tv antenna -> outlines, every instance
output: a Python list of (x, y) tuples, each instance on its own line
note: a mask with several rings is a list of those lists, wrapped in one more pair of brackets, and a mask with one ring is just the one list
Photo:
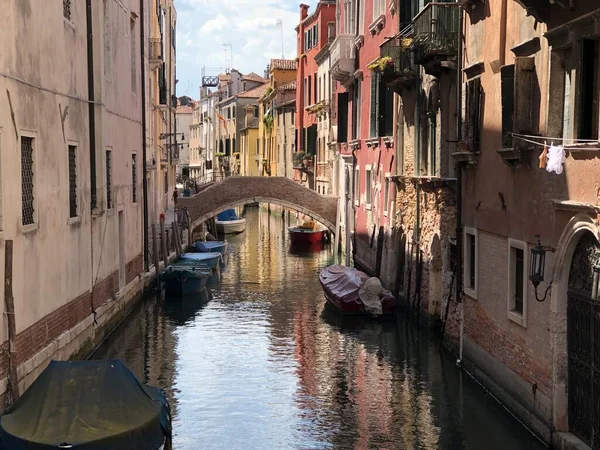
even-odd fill
[(280, 28), (281, 30), (281, 37), (282, 55), (282, 59), (285, 59), (284, 50), (284, 46), (283, 27), (283, 22), (281, 18), (279, 18), (278, 20), (277, 18), (276, 26)]
[[(232, 47), (231, 43), (225, 43), (221, 45), (224, 49), (225, 55), (225, 63), (226, 71), (228, 74), (231, 70), (232, 66)], [(229, 60), (227, 56), (227, 51), (229, 48)]]

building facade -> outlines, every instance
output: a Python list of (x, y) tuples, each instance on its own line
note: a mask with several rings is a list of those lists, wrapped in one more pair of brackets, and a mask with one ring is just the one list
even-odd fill
[(262, 156), (260, 150), (258, 105), (249, 104), (244, 107), (244, 126), (240, 132), (240, 175), (245, 176), (259, 176)]
[(181, 183), (189, 178), (190, 174), (189, 169), (190, 135), (189, 132), (193, 116), (193, 106), (183, 105), (178, 105), (176, 109), (176, 129), (181, 131), (181, 135), (177, 134), (178, 140), (177, 138), (179, 157), (176, 169), (177, 181)]
[(277, 147), (278, 155), (277, 176), (283, 176), (294, 179), (293, 156), (296, 152), (297, 144), (297, 133), (295, 125), (296, 113), (296, 80), (278, 87), (278, 98), (275, 103), (275, 109), (277, 117), (276, 121)]
[(146, 105), (147, 155), (147, 168), (146, 179), (149, 195), (148, 202), (149, 216), (153, 222), (157, 222), (161, 213), (165, 212), (169, 208), (173, 190), (175, 186), (176, 170), (179, 155), (177, 136), (181, 137), (181, 130), (176, 130), (176, 114), (177, 100), (175, 86), (176, 86), (175, 47), (176, 11), (172, 0), (151, 0), (148, 11), (149, 63), (146, 86), (148, 93)]
[[(12, 246), (11, 289), (14, 297), (16, 334), (12, 337), (3, 320), (0, 325), (3, 341), (0, 362), (0, 395), (7, 392), (9, 364), (13, 364), (20, 390), (27, 388), (51, 360), (87, 356), (122, 316), (141, 289), (143, 266), (143, 169), (144, 162), (143, 103), (147, 98), (143, 91), (142, 75), (147, 72), (146, 43), (141, 37), (149, 37), (149, 18), (157, 9), (141, 11), (139, 1), (42, 2), (34, 6), (18, 1), (10, 1), (7, 7), (12, 25), (0, 31), (3, 42), (19, 42), (19, 46), (7, 45), (0, 56), (0, 85), (5, 98), (0, 107), (0, 197), (1, 271), (8, 276), (4, 253)], [(8, 337), (14, 340), (14, 360), (8, 361)], [(35, 29), (53, 29), (52, 40), (42, 33), (31, 33)], [(19, 59), (19, 51), (29, 55), (26, 61)], [(63, 67), (69, 67), (69, 77), (64, 76)], [(3, 302), (0, 311), (7, 313)], [(167, 14), (175, 17), (174, 9)], [(3, 282), (0, 293), (5, 295)]]
[(335, 22), (335, 0), (320, 0), (317, 4), (313, 13), (309, 15), (309, 6), (300, 4), (300, 23), (296, 28), (298, 61), (297, 65), (296, 114), (296, 129), (298, 130), (297, 151), (300, 154), (294, 155), (295, 179), (310, 188), (315, 190), (315, 161), (317, 150), (318, 134), (317, 130), (318, 126), (316, 115), (309, 112), (318, 102), (318, 88), (319, 84), (318, 67), (315, 57), (327, 43), (329, 34), (328, 27), (329, 23)]

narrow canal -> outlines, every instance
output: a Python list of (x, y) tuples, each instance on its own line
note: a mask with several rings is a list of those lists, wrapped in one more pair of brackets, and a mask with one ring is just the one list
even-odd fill
[(545, 448), (464, 374), (458, 371), (452, 358), (440, 355), (437, 344), (415, 329), (399, 329), (396, 325), (344, 320), (324, 309), (324, 298), (317, 278), (319, 270), (333, 260), (328, 250), (302, 254), (291, 252), (284, 220), (262, 210), (252, 209), (247, 212), (247, 231), (229, 239), (231, 252), (220, 282), (212, 282), (207, 297), (162, 302), (153, 297), (147, 298), (96, 352), (94, 358), (120, 358), (144, 382), (165, 388), (173, 407), (174, 449), (280, 450), (287, 449), (522, 449), (535, 450)]

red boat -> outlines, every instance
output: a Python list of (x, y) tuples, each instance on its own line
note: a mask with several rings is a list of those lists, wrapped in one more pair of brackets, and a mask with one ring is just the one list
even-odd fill
[[(328, 304), (345, 315), (361, 315), (386, 316), (396, 314), (396, 300), (390, 291), (382, 288), (378, 279), (370, 277), (365, 273), (353, 268), (335, 264), (325, 268), (321, 271), (319, 278)], [(361, 298), (370, 298), (370, 304), (366, 304)], [(375, 305), (371, 302), (374, 298), (379, 305)]]
[(310, 246), (314, 244), (321, 244), (324, 240), (325, 234), (325, 230), (317, 230), (315, 222), (305, 222), (302, 226), (292, 227), (288, 228), (292, 245), (305, 246)]

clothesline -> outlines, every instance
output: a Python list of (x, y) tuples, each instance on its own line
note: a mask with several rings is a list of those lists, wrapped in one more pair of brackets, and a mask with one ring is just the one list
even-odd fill
[[(568, 138), (550, 137), (533, 135), (529, 135), (514, 133), (512, 133), (513, 136), (518, 137), (530, 138), (537, 139), (541, 139), (551, 141), (562, 141), (573, 140), (572, 138)], [(593, 143), (597, 143), (600, 141), (597, 139), (575, 139), (579, 142), (585, 143), (586, 142)]]
[[(513, 138), (514, 137), (523, 141), (526, 142), (543, 147), (548, 146), (548, 144), (543, 142), (534, 141), (530, 139), (526, 139), (524, 136), (526, 135), (521, 135), (513, 134)], [(585, 150), (588, 151), (600, 151), (600, 148), (590, 147), (591, 148), (586, 147)], [(546, 138), (534, 136), (534, 137), (542, 139), (554, 139), (552, 138)], [(567, 145), (565, 150), (570, 150)], [(597, 141), (589, 141), (592, 142), (599, 142)]]

